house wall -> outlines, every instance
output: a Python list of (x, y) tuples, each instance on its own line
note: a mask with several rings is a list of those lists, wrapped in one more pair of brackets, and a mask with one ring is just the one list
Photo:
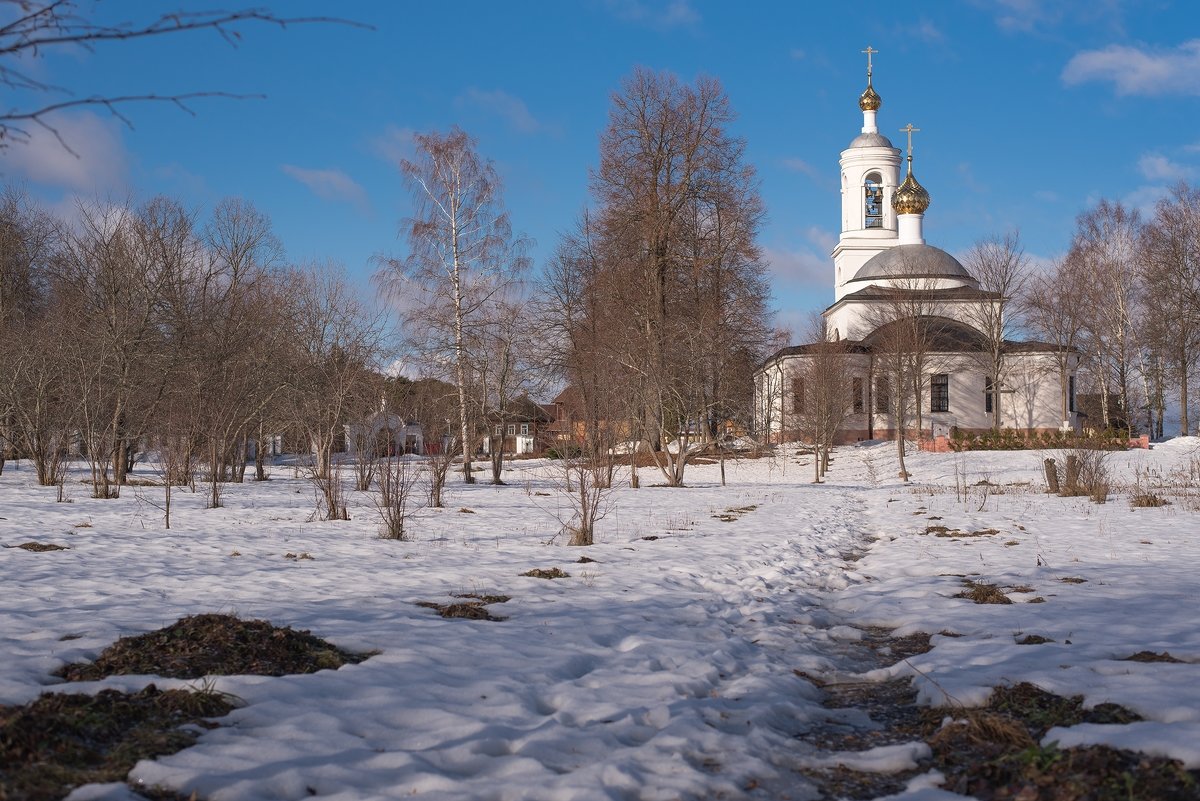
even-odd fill
[[(948, 435), (953, 428), (969, 433), (988, 431), (992, 426), (992, 417), (985, 407), (985, 372), (974, 354), (931, 354), (923, 385), (921, 408), (923, 436)], [(1002, 413), (1001, 427), (1036, 432), (1078, 427), (1078, 414), (1070, 414), (1065, 422), (1061, 414), (1059, 367), (1053, 354), (1033, 352), (1010, 355), (1007, 360), (1008, 373), (999, 394)], [(793, 377), (803, 375), (809, 356), (784, 356), (767, 364), (755, 374), (755, 435), (767, 442), (797, 441), (799, 427), (792, 414), (790, 395)], [(864, 388), (864, 413), (848, 415), (835, 443), (844, 444), (871, 439), (886, 439), (894, 436), (896, 424), (893, 414), (875, 414), (872, 399), (866, 391), (872, 379), (870, 357), (859, 354), (846, 354), (847, 378), (860, 377)], [(930, 375), (944, 373), (949, 376), (949, 411), (931, 412)], [(915, 414), (907, 425), (915, 426)], [(1069, 369), (1078, 367), (1076, 358)]]

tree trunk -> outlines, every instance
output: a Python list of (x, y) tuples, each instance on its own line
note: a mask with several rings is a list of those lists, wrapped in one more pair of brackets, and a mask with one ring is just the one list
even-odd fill
[(1047, 483), (1048, 491), (1055, 494), (1059, 493), (1060, 489), (1055, 459), (1049, 458), (1044, 460), (1044, 472)]
[[(494, 485), (503, 485), (502, 475), (503, 465), (503, 453), (504, 433), (500, 435), (491, 437), (490, 457), (492, 477), (491, 483)], [(501, 432), (505, 431), (502, 424)]]
[(260, 425), (260, 434), (256, 445), (255, 458), (256, 481), (265, 481), (267, 478), (265, 468), (265, 450), (262, 432)]
[(1187, 436), (1190, 429), (1188, 407), (1188, 389), (1189, 371), (1185, 360), (1181, 365), (1180, 374), (1180, 397), (1181, 419), (1181, 427), (1180, 432), (1181, 436)]

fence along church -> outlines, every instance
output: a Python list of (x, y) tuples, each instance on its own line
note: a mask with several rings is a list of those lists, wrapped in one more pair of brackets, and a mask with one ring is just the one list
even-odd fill
[[(900, 181), (901, 153), (879, 130), (876, 119), (883, 101), (872, 85), (872, 48), (868, 47), (867, 87), (858, 100), (864, 118), (861, 131), (841, 154), (841, 234), (833, 253), (835, 301), (822, 313), (829, 338), (839, 342), (837, 358), (844, 361), (849, 412), (835, 440), (842, 443), (895, 436), (897, 404), (904, 404), (904, 428), (923, 437), (946, 435), (956, 428), (966, 433), (990, 430), (998, 404), (1000, 427), (1035, 432), (1078, 427), (1073, 394), (1078, 355), (1044, 343), (1006, 340), (998, 344), (1003, 368), (997, 382), (990, 341), (980, 329), (1004, 309), (1001, 295), (981, 289), (979, 283), (954, 256), (925, 242), (922, 223), (932, 198), (913, 175), (911, 123), (900, 131), (909, 134), (905, 176)], [(755, 430), (774, 441), (798, 439), (806, 401), (806, 377), (820, 344), (787, 346), (768, 359), (755, 373)], [(896, 345), (893, 335), (898, 325), (918, 333), (922, 345), (913, 372), (921, 377), (907, 393), (894, 392)]]

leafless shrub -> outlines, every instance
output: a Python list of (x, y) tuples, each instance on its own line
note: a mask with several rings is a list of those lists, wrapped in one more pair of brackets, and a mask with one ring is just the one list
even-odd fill
[(344, 489), (339, 470), (333, 466), (329, 466), (324, 471), (314, 466), (308, 470), (308, 478), (316, 490), (316, 499), (317, 507), (313, 516), (323, 520), (350, 520), (344, 494)]
[[(1105, 503), (1113, 485), (1108, 460), (1111, 451), (1081, 446), (1067, 450), (1065, 454), (1065, 464), (1060, 475), (1056, 472), (1059, 488), (1059, 495), (1065, 497), (1086, 496), (1097, 503)], [(1047, 460), (1046, 465), (1047, 472), (1051, 469), (1051, 460)], [(1056, 463), (1053, 469), (1058, 470)]]
[(375, 450), (375, 443), (370, 431), (363, 426), (355, 428), (351, 436), (355, 450), (356, 457), (353, 464), (355, 490), (361, 492), (369, 491), (374, 480), (378, 459)]
[(568, 545), (585, 546), (594, 544), (594, 527), (596, 522), (606, 514), (612, 489), (610, 461), (594, 453), (582, 453), (572, 456), (566, 456), (557, 462), (561, 475), (562, 482), (558, 487), (567, 502), (570, 513), (566, 520), (560, 519), (564, 532), (570, 535)]
[(423, 474), (415, 463), (403, 457), (392, 456), (379, 461), (377, 468), (378, 480), (378, 491), (373, 497), (374, 504), (381, 518), (380, 538), (384, 539), (404, 541), (411, 539), (408, 524), (415, 509), (411, 503), (418, 494)]

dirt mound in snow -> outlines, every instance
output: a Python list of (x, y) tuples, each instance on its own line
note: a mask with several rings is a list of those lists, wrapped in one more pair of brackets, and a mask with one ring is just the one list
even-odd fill
[(95, 695), (46, 693), (25, 706), (0, 708), (0, 798), (48, 801), (65, 797), (75, 787), (90, 783), (120, 782), (139, 760), (174, 753), (193, 744), (197, 734), (181, 727), (187, 724), (209, 729), (215, 725), (205, 719), (227, 715), (233, 708), (230, 697), (210, 691), (160, 690), (152, 684), (132, 695), (108, 689)]
[(275, 626), (263, 620), (243, 620), (231, 615), (203, 614), (184, 618), (163, 629), (136, 636), (123, 637), (103, 652), (94, 662), (67, 665), (56, 674), (69, 681), (91, 681), (114, 675), (141, 674), (193, 680), (208, 675), (256, 675), (277, 676), (314, 672), (324, 669), (336, 669), (346, 664), (360, 662), (372, 655), (346, 652), (304, 630)]

